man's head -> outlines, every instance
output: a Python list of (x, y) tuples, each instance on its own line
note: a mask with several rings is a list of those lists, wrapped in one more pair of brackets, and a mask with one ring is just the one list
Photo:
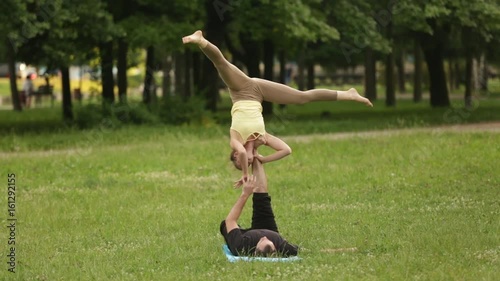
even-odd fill
[(273, 242), (269, 240), (266, 236), (263, 236), (259, 241), (256, 246), (255, 253), (256, 256), (269, 256), (275, 253), (276, 253), (276, 248)]

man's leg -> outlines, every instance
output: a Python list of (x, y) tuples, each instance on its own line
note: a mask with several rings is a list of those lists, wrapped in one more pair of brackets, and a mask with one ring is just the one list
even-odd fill
[(239, 69), (224, 58), (224, 57), (220, 50), (213, 44), (204, 38), (201, 31), (197, 31), (191, 35), (183, 37), (183, 44), (190, 43), (197, 44), (204, 54), (211, 60), (218, 72), (220, 76), (224, 82), (230, 89), (238, 91), (244, 88), (247, 82), (251, 81), (249, 77)]
[(266, 229), (278, 232), (278, 228), (275, 219), (271, 204), (271, 198), (268, 193), (267, 178), (262, 163), (255, 158), (252, 165), (252, 171), (253, 175), (257, 178), (257, 187), (254, 191), (253, 196), (253, 202), (252, 229)]

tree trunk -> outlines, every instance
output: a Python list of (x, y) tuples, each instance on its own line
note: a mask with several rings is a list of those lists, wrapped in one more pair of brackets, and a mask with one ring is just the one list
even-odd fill
[(424, 50), (424, 54), (428, 69), (430, 81), (430, 100), (431, 106), (436, 107), (448, 107), (450, 104), (448, 93), (446, 78), (444, 70), (443, 54), (441, 45), (434, 48)]
[(192, 52), (192, 73), (193, 87), (193, 91), (194, 95), (196, 95), (201, 87), (201, 59), (200, 52)]
[(433, 31), (432, 35), (425, 33), (419, 33), (420, 45), (422, 46), (424, 55), (428, 70), (430, 81), (430, 104), (434, 107), (449, 107), (450, 103), (445, 72), (444, 69), (444, 47), (446, 43), (446, 39), (449, 35), (450, 26), (437, 24), (436, 19), (429, 19), (428, 22)]
[(386, 57), (386, 67), (385, 71), (386, 79), (386, 106), (391, 106), (391, 107), (396, 105), (395, 93), (394, 72), (394, 55), (391, 51)]
[(303, 91), (305, 88), (305, 83), (304, 70), (305, 66), (304, 57), (305, 50), (303, 48), (299, 51), (298, 60), (298, 65), (297, 82), (297, 86), (300, 91)]
[(448, 73), (449, 83), (448, 81), (450, 92), (452, 93), (455, 89), (454, 85), (455, 75), (453, 67), (453, 59), (450, 58), (448, 61)]
[(248, 72), (248, 76), (254, 78), (258, 78), (262, 77), (259, 66), (261, 58), (261, 44), (257, 41), (251, 39), (251, 34), (245, 33), (241, 33), (239, 37), (240, 37), (240, 42), (245, 54), (244, 61), (243, 61), (246, 67)]
[[(479, 61), (475, 58), (473, 56), (472, 63), (472, 82), (473, 80), (472, 86), (473, 90), (478, 90), (479, 86), (479, 73), (480, 65)], [(467, 73), (466, 74), (467, 76)]]
[(101, 68), (102, 74), (101, 73), (102, 85), (102, 92), (103, 102), (105, 106), (114, 103), (115, 98), (114, 93), (114, 88), (113, 65), (113, 43), (111, 40), (110, 42), (102, 43), (100, 47), (101, 64)]
[(307, 65), (307, 89), (314, 89), (315, 87), (315, 82), (314, 80), (315, 78), (314, 63), (310, 62)]
[(414, 55), (415, 59), (414, 64), (414, 75), (413, 96), (413, 101), (416, 103), (421, 102), (422, 98), (422, 52), (418, 41), (416, 40), (415, 39), (414, 46)]
[[(209, 59), (205, 58), (203, 61), (202, 74), (202, 84), (204, 87), (201, 91), (205, 93), (206, 101), (206, 108), (214, 113), (217, 109), (217, 102), (219, 94), (218, 87), (220, 79), (217, 71)], [(206, 39), (215, 45), (220, 47), (224, 41), (225, 25), (230, 20), (222, 21), (219, 17), (218, 10), (214, 9), (214, 1), (204, 1), (206, 14), (206, 23), (204, 35)]]
[(118, 88), (118, 92), (119, 102), (123, 104), (127, 103), (127, 90), (128, 86), (127, 75), (128, 63), (127, 59), (128, 51), (128, 44), (124, 38), (118, 39), (118, 58), (117, 65), (118, 71), (117, 76)]
[(175, 90), (174, 91), (176, 95), (181, 96), (184, 94), (185, 90), (184, 85), (185, 72), (184, 70), (185, 64), (184, 60), (185, 58), (182, 53), (176, 52), (174, 56), (174, 86)]
[(155, 51), (153, 46), (149, 46), (147, 49), (146, 61), (145, 70), (145, 74), (143, 92), (143, 102), (147, 105), (151, 105), (153, 100), (152, 94), (153, 95), (154, 94), (152, 91), (154, 87), (154, 76), (155, 68), (154, 64), (155, 58)]
[(61, 72), (62, 84), (62, 99), (63, 119), (66, 121), (73, 121), (72, 102), (70, 80), (69, 68), (66, 66), (64, 66), (60, 68)]
[[(392, 44), (392, 48), (391, 53), (387, 54), (386, 59), (386, 67), (385, 71), (386, 77), (386, 106), (395, 106), (396, 102), (395, 97), (394, 72), (394, 44)], [(387, 38), (392, 41), (392, 23), (387, 24)]]
[[(280, 49), (278, 57), (279, 59), (279, 66), (280, 70), (279, 77), (279, 82), (286, 85), (288, 81), (287, 80), (287, 73), (286, 60), (285, 51)], [(287, 106), (284, 104), (280, 104), (278, 108), (283, 109)]]
[(398, 52), (396, 59), (397, 74), (398, 80), (398, 92), (401, 94), (405, 93), (406, 90), (405, 85), (405, 77), (404, 58), (404, 54), (403, 50), (400, 50), (400, 52)]
[(481, 58), (482, 62), (482, 66), (480, 78), (479, 80), (480, 84), (480, 90), (485, 91), (489, 90), (488, 89), (488, 81), (489, 71), (488, 62), (485, 54), (482, 54)]
[(472, 106), (472, 91), (473, 85), (472, 87), (473, 77), (473, 57), (472, 52), (468, 51), (466, 51), (466, 58), (465, 79), (465, 92), (464, 99), (465, 107), (467, 108), (471, 108)]
[(460, 69), (460, 65), (458, 60), (455, 60), (454, 65), (454, 72), (455, 80), (453, 81), (455, 89), (458, 89), (460, 86), (461, 81), (462, 77)]
[(192, 70), (192, 59), (191, 50), (187, 49), (186, 48), (184, 55), (184, 90), (183, 94), (184, 100), (188, 100), (191, 97), (192, 93), (192, 74), (191, 76)]
[(162, 94), (163, 98), (168, 98), (171, 94), (171, 86), (172, 84), (171, 77), (170, 73), (172, 68), (172, 61), (170, 56), (166, 56), (168, 57), (164, 60), (163, 67), (162, 72), (163, 70), (162, 89)]
[(22, 111), (22, 106), (20, 100), (17, 85), (16, 59), (15, 51), (9, 40), (8, 39), (5, 41), (5, 45), (7, 49), (7, 56), (9, 75), (10, 86), (12, 103), (13, 107), (13, 110), (18, 111)]
[[(274, 81), (274, 45), (272, 41), (270, 40), (265, 40), (263, 45), (264, 49), (264, 79), (271, 81)], [(273, 114), (273, 104), (270, 102), (264, 101), (263, 104), (263, 114), (268, 116)]]
[(476, 64), (475, 63), (474, 74), (474, 89), (477, 91), (485, 89), (486, 81), (487, 81), (487, 77), (486, 72), (487, 74), (487, 68), (484, 54), (481, 54), (478, 59), (475, 60)]
[(279, 82), (283, 84), (287, 84), (287, 75), (285, 50), (280, 50), (278, 54), (279, 66)]
[(374, 55), (373, 49), (369, 48), (367, 48), (365, 52), (365, 77), (364, 81), (365, 91), (365, 97), (369, 99), (370, 101), (374, 101), (377, 99), (376, 82), (376, 61)]

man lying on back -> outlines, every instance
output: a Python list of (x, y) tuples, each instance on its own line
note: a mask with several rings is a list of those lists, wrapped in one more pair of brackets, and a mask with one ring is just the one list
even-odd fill
[[(225, 219), (221, 222), (220, 231), (224, 238), (232, 254), (238, 256), (267, 256), (275, 254), (279, 256), (296, 256), (298, 253), (298, 246), (290, 243), (280, 235), (277, 226), (271, 204), (271, 198), (268, 193), (267, 180), (262, 163), (258, 160), (254, 159), (252, 166), (253, 175), (250, 175), (246, 183), (245, 182), (240, 196)], [(237, 222), (249, 196), (252, 195), (253, 205), (252, 225), (250, 229), (244, 229), (240, 228)]]

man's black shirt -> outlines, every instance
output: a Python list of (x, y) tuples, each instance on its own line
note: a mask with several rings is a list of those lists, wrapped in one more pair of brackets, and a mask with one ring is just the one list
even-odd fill
[(271, 241), (272, 241), (276, 248), (276, 250), (279, 256), (296, 256), (298, 253), (298, 246), (289, 243), (278, 233), (274, 231), (265, 229), (256, 229), (244, 230), (239, 228), (235, 228), (229, 233), (224, 236), (226, 242), (232, 254), (237, 256), (242, 255), (251, 255), (255, 254), (255, 249), (257, 244), (261, 238), (265, 236)]

